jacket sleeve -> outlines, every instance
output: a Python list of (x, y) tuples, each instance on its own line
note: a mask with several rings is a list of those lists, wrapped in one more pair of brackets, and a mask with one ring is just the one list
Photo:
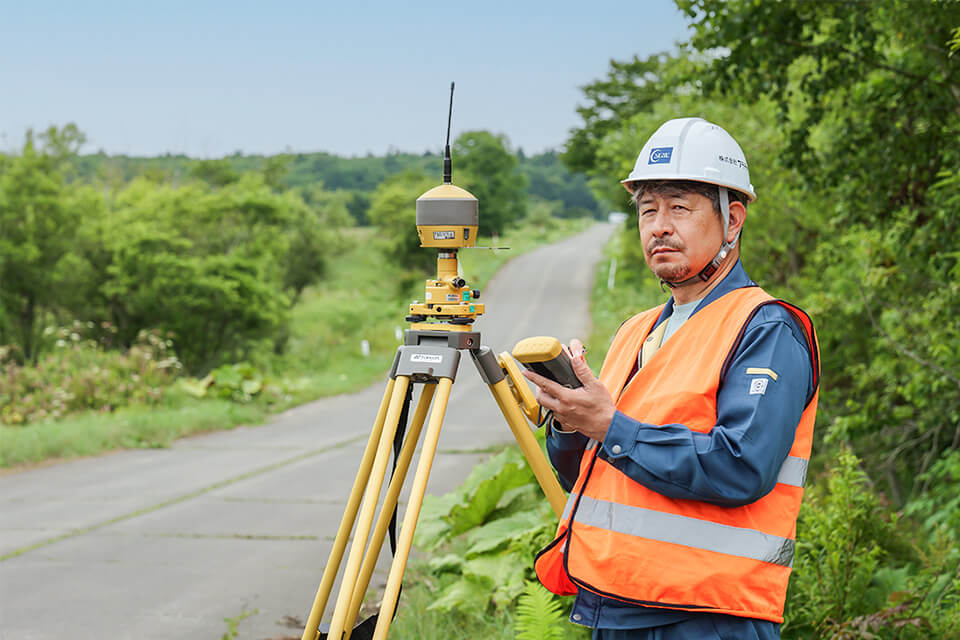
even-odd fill
[(571, 491), (579, 473), (580, 462), (589, 438), (578, 432), (561, 432), (555, 429), (551, 419), (546, 439), (546, 447), (550, 461), (556, 471), (561, 485), (567, 492)]
[[(657, 492), (672, 498), (691, 499), (727, 506), (750, 504), (768, 493), (775, 485), (780, 468), (792, 445), (797, 424), (812, 394), (813, 379), (811, 357), (803, 333), (788, 312), (778, 305), (768, 305), (755, 316), (748, 327), (717, 397), (718, 422), (709, 433), (696, 432), (680, 424), (655, 425), (639, 422), (620, 412), (615, 414), (603, 443), (601, 455), (632, 479)], [(778, 374), (776, 381), (756, 382), (757, 376), (745, 373), (748, 367), (770, 368)]]

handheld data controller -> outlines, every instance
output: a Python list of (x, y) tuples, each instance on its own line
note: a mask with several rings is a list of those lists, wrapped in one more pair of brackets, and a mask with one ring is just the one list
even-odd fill
[(551, 379), (571, 389), (581, 387), (582, 384), (573, 370), (570, 359), (563, 350), (559, 341), (555, 337), (541, 336), (525, 338), (517, 343), (512, 352), (512, 356), (528, 369), (538, 374)]

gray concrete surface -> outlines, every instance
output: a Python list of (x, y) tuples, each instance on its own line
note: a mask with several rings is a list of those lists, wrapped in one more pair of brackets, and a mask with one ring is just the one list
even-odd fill
[[(182, 439), (166, 449), (126, 451), (0, 476), (0, 546), (0, 578), (0, 638), (12, 640), (49, 639), (219, 639), (227, 630), (225, 619), (256, 611), (237, 624), (237, 638), (261, 640), (298, 637), (310, 607), (385, 385), (379, 384), (360, 392), (321, 400), (275, 416), (268, 424)], [(600, 223), (581, 235), (516, 258), (503, 268), (482, 294), (488, 312), (475, 325), (494, 352), (509, 350), (517, 340), (532, 335), (554, 335), (564, 341), (587, 334), (589, 323), (587, 303), (595, 266), (613, 227)], [(477, 452), (513, 437), (468, 356), (463, 358), (447, 414), (427, 492), (440, 493), (453, 489), (486, 454)], [(386, 549), (380, 565), (390, 566)]]

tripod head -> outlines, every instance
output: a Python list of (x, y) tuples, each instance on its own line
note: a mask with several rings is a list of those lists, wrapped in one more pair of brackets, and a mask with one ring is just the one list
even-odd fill
[(484, 312), (484, 305), (472, 302), (480, 296), (478, 289), (470, 289), (460, 274), (457, 256), (458, 248), (475, 247), (479, 221), (478, 200), (471, 193), (452, 184), (452, 163), (450, 147), (450, 132), (454, 85), (452, 81), (447, 133), (443, 163), (443, 182), (420, 196), (416, 202), (416, 224), (421, 247), (438, 248), (437, 276), (426, 281), (424, 303), (416, 301), (410, 305), (410, 315), (405, 319), (414, 324), (413, 329), (423, 330), (468, 331), (473, 321)]

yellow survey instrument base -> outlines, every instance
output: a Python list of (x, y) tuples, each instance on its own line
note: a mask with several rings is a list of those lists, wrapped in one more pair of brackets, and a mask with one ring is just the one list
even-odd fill
[(464, 332), (474, 331), (471, 325), (457, 325), (439, 322), (417, 322), (410, 325), (410, 329), (416, 331), (441, 331)]
[(428, 303), (412, 303), (409, 308), (410, 314), (441, 317), (445, 316), (458, 317), (469, 317), (474, 318), (484, 313), (484, 305), (477, 303), (442, 303), (438, 304)]
[(471, 322), (484, 313), (485, 304), (474, 302), (474, 298), (480, 293), (474, 291), (459, 274), (459, 268), (456, 251), (441, 251), (438, 256), (436, 277), (425, 280), (425, 298), (423, 302), (415, 301), (409, 305), (409, 313), (418, 324), (413, 329), (464, 331), (471, 329), (467, 328), (454, 329), (449, 327), (464, 326), (451, 323), (442, 327), (435, 326), (423, 327), (423, 321), (433, 318), (442, 322), (457, 318)]

